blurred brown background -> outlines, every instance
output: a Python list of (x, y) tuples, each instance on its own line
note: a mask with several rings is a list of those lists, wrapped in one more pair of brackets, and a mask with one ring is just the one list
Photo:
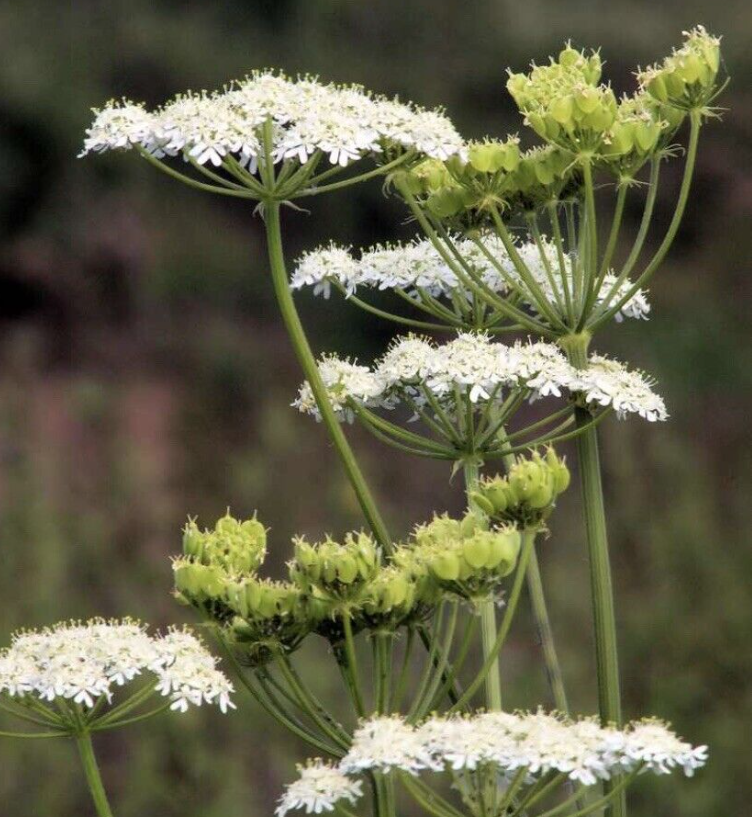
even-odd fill
[[(90, 107), (120, 94), (155, 104), (178, 90), (214, 87), (255, 67), (274, 66), (368, 86), (428, 105), (444, 104), (465, 135), (499, 134), (522, 127), (504, 90), (505, 68), (543, 59), (570, 36), (577, 45), (602, 46), (608, 74), (619, 91), (630, 87), (632, 68), (660, 57), (697, 21), (722, 35), (732, 83), (723, 101), (731, 110), (704, 132), (692, 203), (679, 239), (651, 289), (654, 317), (649, 323), (610, 328), (598, 343), (656, 375), (673, 417), (665, 426), (613, 421), (602, 431), (627, 713), (665, 716), (695, 742), (712, 745), (711, 765), (694, 780), (645, 780), (635, 788), (633, 817), (710, 817), (747, 814), (752, 660), (750, 649), (750, 411), (749, 259), (752, 254), (752, 91), (752, 8), (742, 0), (477, 1), (215, 0), (211, 3), (146, 0), (4, 2), (0, 5), (0, 236), (0, 642), (18, 627), (95, 614), (136, 615), (159, 625), (187, 615), (171, 600), (169, 556), (179, 550), (180, 528), (189, 512), (208, 524), (229, 506), (240, 516), (257, 509), (272, 530), (272, 569), (280, 573), (293, 531), (315, 534), (361, 525), (357, 508), (320, 427), (288, 408), (300, 378), (273, 303), (259, 221), (244, 204), (202, 196), (155, 173), (132, 155), (76, 159)], [(248, 817), (266, 814), (306, 751), (238, 693), (239, 713), (227, 718), (207, 711), (162, 720), (99, 740), (103, 769), (118, 817)], [(567, 679), (576, 709), (591, 712), (595, 705), (585, 553), (576, 491), (569, 491), (541, 557)], [(0, 743), (0, 812), (9, 817), (70, 817), (91, 813), (71, 745)], [(377, 184), (314, 202), (312, 213), (285, 216), (289, 256), (331, 239), (358, 245), (412, 233), (398, 204), (383, 197)], [(459, 509), (459, 490), (443, 467), (409, 460), (380, 448), (354, 429), (351, 434), (394, 531), (403, 532), (434, 510)], [(335, 298), (326, 303), (303, 295), (300, 302), (317, 347), (371, 357), (384, 348), (393, 330)], [(509, 703), (526, 707), (548, 699), (531, 627), (520, 618), (504, 667)], [(671, 216), (681, 163), (666, 167), (657, 219)], [(336, 690), (323, 645), (312, 645), (302, 660)]]

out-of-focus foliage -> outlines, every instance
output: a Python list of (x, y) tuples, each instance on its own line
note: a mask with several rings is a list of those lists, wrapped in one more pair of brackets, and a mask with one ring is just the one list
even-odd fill
[[(444, 103), (465, 135), (477, 137), (522, 129), (504, 88), (506, 65), (521, 71), (532, 58), (542, 61), (570, 36), (578, 46), (601, 46), (617, 91), (632, 87), (631, 69), (663, 56), (684, 29), (700, 21), (721, 35), (733, 83), (723, 101), (732, 111), (704, 131), (694, 197), (678, 242), (652, 287), (653, 317), (648, 324), (614, 327), (599, 343), (657, 375), (674, 419), (664, 427), (612, 422), (603, 428), (606, 489), (610, 513), (627, 715), (664, 715), (694, 742), (712, 745), (711, 764), (694, 781), (645, 781), (635, 788), (633, 816), (697, 817), (745, 813), (752, 658), (748, 636), (752, 605), (746, 577), (752, 574), (748, 425), (752, 372), (748, 318), (752, 157), (751, 12), (746, 3), (529, 0), (346, 2), (342, 0), (218, 0), (212, 3), (133, 0), (6, 3), (0, 4), (0, 118), (0, 553), (0, 616), (3, 642), (14, 628), (75, 616), (135, 614), (161, 624), (189, 615), (172, 601), (169, 555), (180, 550), (180, 530), (189, 512), (208, 523), (230, 506), (241, 518), (256, 509), (271, 526), (269, 561), (280, 575), (292, 532), (318, 536), (360, 524), (356, 505), (321, 430), (287, 408), (301, 377), (287, 346), (266, 275), (260, 225), (245, 205), (202, 196), (152, 172), (133, 156), (75, 160), (90, 107), (118, 94), (155, 103), (177, 90), (215, 86), (254, 67), (273, 66), (351, 81), (430, 105)], [(245, 698), (238, 713), (224, 718), (209, 712), (168, 718), (100, 740), (103, 769), (119, 816), (205, 817), (265, 814), (305, 751)], [(595, 709), (585, 555), (576, 490), (569, 490), (540, 554), (572, 699), (580, 712)], [(9, 817), (82, 815), (89, 809), (70, 745), (0, 743), (0, 801)], [(412, 234), (403, 210), (374, 185), (314, 202), (311, 214), (285, 214), (290, 256), (330, 238), (355, 245)], [(461, 511), (458, 487), (444, 468), (390, 454), (352, 432), (394, 530), (401, 533), (436, 510)], [(304, 313), (319, 349), (371, 355), (384, 348), (392, 329), (335, 299), (327, 303), (302, 296)], [(532, 706), (547, 695), (530, 622), (523, 617), (505, 658), (506, 701)], [(324, 641), (301, 657), (325, 696), (337, 689), (337, 679), (324, 673)], [(669, 164), (657, 214), (664, 223), (670, 215), (680, 169)], [(640, 215), (636, 206), (627, 213), (632, 228)]]

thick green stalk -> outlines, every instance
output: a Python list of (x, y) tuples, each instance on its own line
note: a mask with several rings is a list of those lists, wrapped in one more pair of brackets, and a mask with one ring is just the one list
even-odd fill
[[(601, 472), (596, 428), (589, 427), (576, 438), (589, 554), (591, 590), (595, 635), (599, 708), (602, 724), (622, 725), (620, 684), (614, 603)], [(587, 352), (590, 336), (587, 332), (562, 338), (560, 343), (573, 366), (580, 369), (587, 367)], [(621, 794), (611, 803), (610, 810), (613, 817), (624, 817), (626, 810), (625, 796)], [(592, 417), (586, 409), (575, 408), (575, 420), (579, 429), (589, 425)], [(618, 786), (619, 779), (615, 778), (604, 786), (607, 793)]]
[(285, 325), (304, 374), (310, 385), (324, 424), (334, 444), (369, 525), (381, 545), (388, 551), (391, 547), (391, 539), (361, 470), (331, 405), (327, 391), (321, 377), (292, 297), (285, 265), (280, 226), (280, 206), (278, 202), (269, 202), (265, 209), (265, 221), (269, 259), (275, 293)]
[(82, 764), (88, 785), (97, 813), (99, 817), (113, 817), (113, 813), (109, 805), (94, 752), (90, 734), (86, 731), (75, 736)]
[[(484, 661), (489, 657), (497, 638), (496, 605), (493, 598), (489, 598), (482, 603), (480, 612), (483, 655)], [(498, 658), (493, 664), (485, 678), (486, 702), (489, 710), (502, 710), (501, 679)], [(476, 462), (466, 460), (464, 464), (464, 476), (469, 505), (475, 509), (469, 497), (470, 493), (477, 487), (479, 468)]]

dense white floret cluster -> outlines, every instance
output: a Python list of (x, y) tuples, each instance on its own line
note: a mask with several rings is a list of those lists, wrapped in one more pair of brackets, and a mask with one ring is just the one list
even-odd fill
[(425, 156), (444, 159), (463, 150), (463, 141), (448, 118), (439, 110), (426, 110), (410, 104), (371, 95), (360, 86), (325, 84), (312, 77), (288, 78), (278, 73), (260, 70), (216, 93), (188, 93), (180, 95), (154, 112), (129, 101), (113, 101), (95, 112), (94, 121), (87, 131), (82, 154), (139, 147), (158, 158), (181, 155), (201, 165), (221, 166), (228, 155), (255, 172), (262, 150), (261, 130), (267, 121), (272, 123), (272, 158), (274, 162), (291, 159), (304, 163), (320, 151), (334, 165), (344, 166), (367, 155), (382, 154), (385, 149), (412, 149)]
[[(376, 407), (387, 403), (383, 379), (367, 367), (348, 360), (341, 359), (335, 355), (326, 355), (318, 363), (319, 373), (328, 393), (332, 407), (340, 419), (350, 422), (355, 418), (350, 404), (351, 400), (368, 407)], [(307, 380), (300, 388), (298, 396), (292, 405), (302, 413), (311, 414), (320, 420), (320, 413), (310, 384)]]
[(185, 712), (190, 705), (215, 704), (224, 712), (234, 707), (230, 699), (234, 687), (217, 667), (217, 661), (198, 638), (187, 630), (173, 628), (164, 634), (150, 635), (140, 623), (131, 620), (113, 621), (96, 619), (85, 622), (62, 623), (39, 631), (24, 631), (14, 636), (10, 647), (0, 652), (0, 693), (15, 697), (33, 695), (47, 702), (62, 698), (91, 709), (101, 697), (111, 702), (115, 688), (123, 687), (142, 673), (150, 673), (154, 678), (156, 691), (172, 700), (171, 709)]
[[(359, 289), (391, 290), (398, 289), (416, 297), (422, 289), (431, 296), (449, 298), (458, 291), (469, 299), (470, 293), (427, 238), (410, 243), (395, 245), (378, 245), (362, 252), (357, 258), (347, 249), (333, 245), (306, 253), (299, 260), (291, 279), (292, 289), (312, 287), (314, 294), (329, 297), (332, 285), (337, 283), (349, 297)], [(486, 235), (481, 239), (488, 255), (473, 240), (457, 237), (454, 242), (457, 251), (485, 284), (495, 292), (502, 294), (521, 292), (525, 301), (534, 312), (538, 311), (528, 284), (523, 280), (501, 241), (494, 235)], [(575, 292), (572, 257), (568, 255), (563, 256), (563, 267), (554, 242), (543, 239), (540, 247), (534, 242), (521, 243), (517, 248), (520, 257), (546, 299), (555, 309), (566, 303), (565, 285), (571, 298)], [(624, 318), (647, 319), (651, 309), (644, 290), (638, 289), (616, 314), (617, 321)], [(605, 275), (595, 303), (600, 305), (615, 287), (616, 277), (610, 273)], [(626, 280), (616, 287), (613, 298), (624, 296), (632, 284)]]
[[(620, 362), (595, 356), (587, 369), (580, 370), (573, 368), (557, 345), (543, 342), (506, 344), (493, 341), (484, 333), (460, 333), (453, 341), (439, 345), (426, 338), (410, 335), (398, 339), (372, 369), (332, 356), (324, 357), (319, 365), (322, 378), (329, 391), (333, 406), (342, 419), (353, 420), (352, 404), (393, 407), (407, 396), (418, 403), (427, 402), (427, 392), (441, 402), (454, 403), (458, 391), (475, 403), (501, 398), (511, 390), (523, 390), (529, 399), (570, 394), (594, 406), (612, 407), (621, 419), (633, 412), (650, 421), (666, 420), (668, 415), (662, 398), (652, 390), (650, 380), (640, 372), (627, 370)], [(302, 412), (318, 416), (318, 410), (308, 383), (304, 383), (293, 405)]]
[(416, 776), (424, 771), (439, 772), (445, 770), (474, 772), (480, 768), (492, 768), (496, 774), (509, 779), (524, 770), (524, 784), (531, 784), (553, 772), (577, 784), (590, 786), (616, 775), (640, 771), (667, 774), (678, 769), (691, 776), (707, 762), (707, 746), (695, 747), (679, 738), (666, 724), (653, 719), (635, 722), (622, 730), (600, 726), (595, 719), (573, 720), (539, 711), (531, 713), (485, 712), (470, 716), (434, 717), (417, 726), (410, 725), (400, 716), (376, 717), (363, 723), (355, 732), (351, 749), (336, 768), (317, 761), (301, 770), (301, 778), (288, 788), (277, 811), (279, 817), (294, 809), (304, 809), (308, 812), (333, 811), (337, 801), (345, 798), (352, 802), (361, 793), (353, 791), (352, 780), (364, 772), (375, 771), (385, 773), (399, 770)]
[(292, 810), (303, 810), (310, 815), (334, 810), (336, 803), (343, 800), (354, 804), (362, 794), (362, 782), (348, 776), (336, 767), (316, 759), (306, 765), (298, 765), (299, 778), (287, 787), (275, 811), (277, 817), (282, 817)]
[(591, 356), (588, 369), (578, 372), (578, 390), (582, 392), (588, 402), (604, 406), (612, 406), (620, 417), (630, 413), (635, 413), (651, 422), (667, 420), (668, 415), (664, 400), (652, 390), (653, 381), (643, 373), (637, 370), (627, 370), (620, 362), (600, 356)]

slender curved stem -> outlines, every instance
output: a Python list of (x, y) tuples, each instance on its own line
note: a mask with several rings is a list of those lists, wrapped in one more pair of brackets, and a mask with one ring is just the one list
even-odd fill
[(473, 614), (470, 615), (460, 642), (460, 647), (454, 660), (450, 671), (446, 676), (440, 688), (436, 693), (429, 706), (429, 711), (438, 707), (458, 676), (464, 665), (470, 650), (477, 627), (479, 617)]
[(85, 775), (93, 802), (99, 817), (113, 817), (113, 813), (110, 807), (94, 752), (90, 734), (86, 732), (76, 735), (76, 741)]
[(457, 325), (442, 324), (424, 321), (401, 316), (373, 306), (355, 295), (347, 295), (346, 289), (340, 282), (335, 280), (333, 282), (338, 289), (342, 292), (346, 300), (354, 304), (364, 311), (368, 313), (387, 320), (416, 329), (420, 329), (426, 331), (457, 331)]
[(350, 744), (350, 738), (344, 731), (325, 710), (320, 712), (320, 707), (313, 699), (307, 688), (298, 676), (287, 657), (280, 651), (277, 655), (277, 664), (283, 676), (297, 698), (301, 707), (321, 732), (342, 749), (347, 750)]
[(682, 182), (677, 203), (670, 225), (662, 242), (655, 254), (644, 270), (624, 294), (618, 297), (612, 305), (604, 304), (605, 311), (597, 316), (588, 326), (591, 333), (609, 320), (629, 301), (640, 288), (646, 284), (665, 257), (673, 242), (681, 223), (688, 199), (692, 181), (701, 126), (701, 115), (699, 111), (691, 111), (690, 116), (690, 136)]
[(407, 640), (405, 645), (401, 669), (400, 670), (397, 683), (393, 690), (389, 705), (390, 711), (399, 711), (407, 684), (411, 661), (415, 636), (415, 631), (411, 626), (407, 631)]
[(241, 190), (229, 189), (201, 182), (194, 179), (173, 169), (170, 165), (156, 158), (146, 151), (139, 147), (140, 154), (151, 164), (164, 173), (184, 183), (189, 186), (202, 191), (238, 198), (258, 200), (258, 195), (249, 189), (247, 190)]
[(611, 228), (602, 260), (597, 284), (594, 290), (594, 298), (597, 297), (598, 292), (611, 264), (616, 247), (623, 217), (628, 190), (628, 184), (627, 180), (621, 180), (618, 191)]
[(416, 720), (422, 719), (430, 709), (430, 705), (436, 694), (437, 689), (446, 676), (446, 672), (458, 617), (459, 605), (455, 602), (452, 606), (449, 622), (444, 635), (443, 642), (433, 676), (417, 709)]
[(391, 549), (391, 539), (358, 463), (334, 412), (300, 319), (290, 290), (282, 245), (279, 202), (268, 202), (265, 215), (269, 259), (274, 287), (281, 313), (299, 362), (310, 385), (324, 424), (334, 444), (369, 525), (381, 545), (388, 553)]
[(349, 613), (345, 612), (341, 617), (344, 633), (344, 650), (347, 663), (347, 669), (351, 678), (353, 698), (357, 713), (359, 717), (365, 716), (365, 706), (360, 684), (358, 664), (351, 621)]
[(172, 705), (172, 701), (168, 700), (163, 704), (144, 713), (120, 720), (110, 721), (103, 725), (100, 725), (95, 721), (90, 728), (91, 732), (108, 730), (113, 728), (117, 728), (121, 726), (134, 724), (148, 719), (164, 712)]
[[(480, 610), (482, 643), (484, 662), (488, 660), (497, 638), (496, 605), (495, 599), (491, 597), (483, 601)], [(489, 710), (501, 710), (502, 706), (501, 679), (499, 664), (497, 658), (491, 664), (485, 678), (486, 702)], [(466, 460), (463, 469), (466, 491), (470, 505), (477, 514), (482, 512), (470, 501), (470, 494), (477, 489), (479, 470), (476, 462)]]
[(534, 546), (531, 553), (527, 573), (527, 583), (534, 617), (543, 653), (548, 679), (556, 709), (565, 714), (569, 715), (569, 707), (560, 666), (554, 640), (543, 587), (537, 554)]
[[(363, 182), (376, 177), (383, 176), (412, 159), (415, 155), (415, 152), (410, 150), (391, 162), (364, 173), (336, 182), (321, 186), (309, 188), (296, 193), (296, 198), (311, 196), (334, 191)], [(315, 178), (311, 183), (316, 184), (317, 180)]]
[(598, 239), (597, 220), (591, 159), (585, 158), (579, 163), (582, 168), (585, 194), (585, 224), (586, 230), (582, 232), (585, 240), (586, 255), (581, 259), (584, 275), (582, 301), (582, 308), (578, 325), (578, 332), (587, 319), (589, 303), (597, 281), (598, 273)]
[(442, 797), (424, 783), (418, 778), (413, 777), (406, 773), (402, 773), (400, 777), (405, 787), (412, 797), (425, 809), (437, 817), (464, 817), (464, 815)]
[(70, 737), (70, 733), (64, 731), (28, 733), (20, 732), (0, 731), (0, 737), (25, 739), (27, 738), (36, 739), (40, 738), (42, 739), (60, 737)]
[[(596, 811), (611, 803), (616, 803), (615, 798), (622, 794), (626, 788), (635, 778), (642, 767), (641, 764), (639, 767), (623, 778), (604, 796), (571, 814), (567, 817), (583, 817)], [(555, 817), (565, 811), (581, 797), (587, 787), (583, 786), (571, 796), (558, 806), (547, 811), (539, 815), (539, 817)]]

